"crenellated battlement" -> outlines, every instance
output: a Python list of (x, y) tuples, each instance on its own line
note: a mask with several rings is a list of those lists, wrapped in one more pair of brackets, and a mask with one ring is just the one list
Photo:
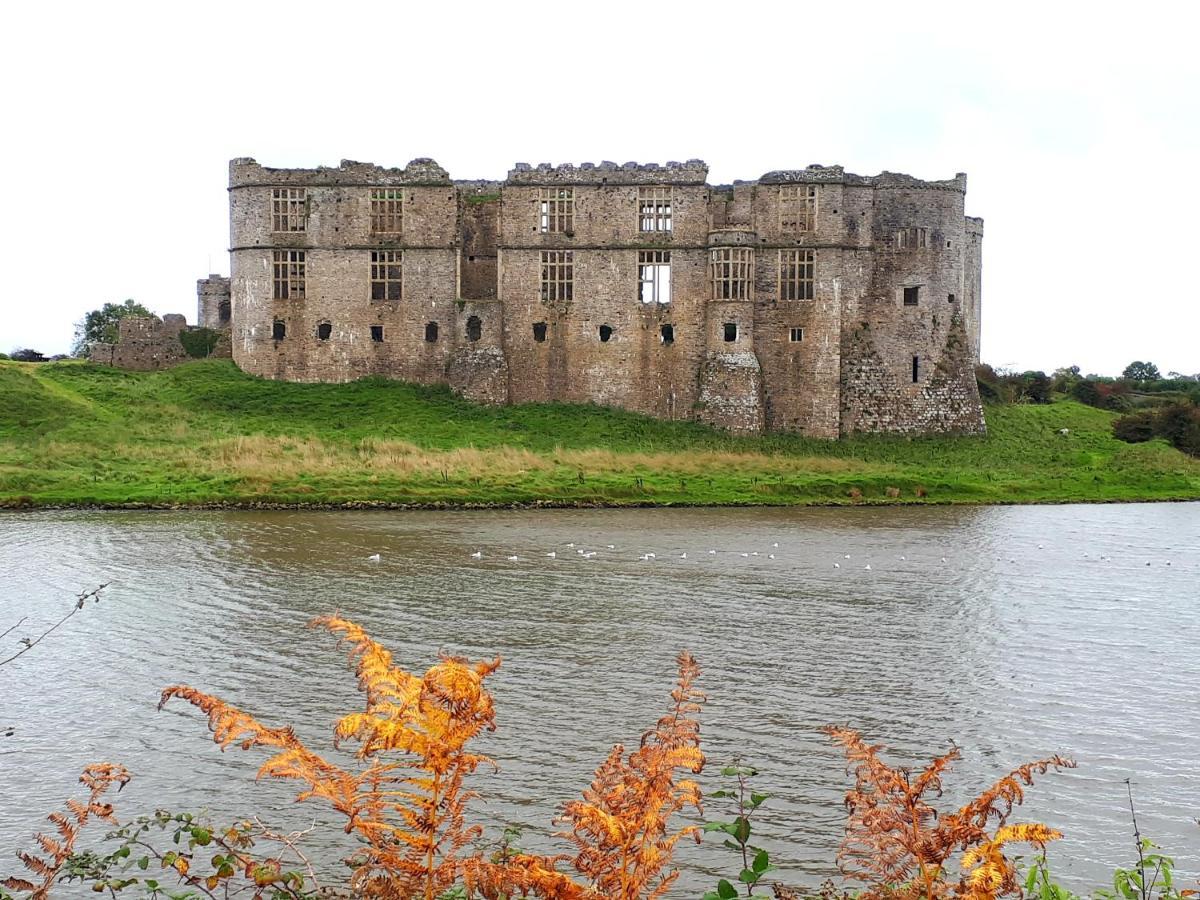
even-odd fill
[(535, 167), (518, 161), (508, 173), (506, 183), (516, 185), (597, 184), (705, 184), (709, 168), (703, 160), (693, 159), (685, 162), (670, 161), (664, 164), (628, 162), (621, 164), (605, 160), (598, 164), (586, 162), (576, 166), (570, 163), (554, 166), (548, 163), (541, 163)]
[(402, 168), (386, 168), (370, 163), (343, 159), (337, 167), (320, 166), (315, 168), (277, 168), (262, 166), (254, 158), (244, 157), (231, 160), (229, 166), (229, 189), (263, 186), (373, 186), (448, 185), (452, 183), (447, 171), (431, 158), (416, 158)]

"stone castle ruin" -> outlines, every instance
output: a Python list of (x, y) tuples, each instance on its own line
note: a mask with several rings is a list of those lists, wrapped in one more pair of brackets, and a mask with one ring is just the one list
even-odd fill
[(836, 166), (769, 172), (756, 181), (710, 186), (704, 162), (652, 164), (515, 165), (504, 181), (454, 181), (434, 160), (416, 159), (400, 170), (344, 160), (337, 168), (273, 169), (245, 157), (230, 162), (231, 277), (211, 276), (199, 282), (199, 325), (229, 330), (233, 359), (246, 372), (286, 381), (339, 382), (375, 375), (423, 383), (444, 383), (471, 400), (496, 404), (556, 401), (613, 405), (665, 419), (694, 419), (736, 432), (793, 431), (827, 439), (854, 432), (981, 433), (985, 427), (973, 370), (979, 354), (982, 220), (964, 216), (965, 176), (930, 182), (891, 172), (864, 178)]

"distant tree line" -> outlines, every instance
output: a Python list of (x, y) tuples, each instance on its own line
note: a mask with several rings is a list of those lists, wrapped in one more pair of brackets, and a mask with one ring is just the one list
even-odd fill
[(1154, 363), (1140, 360), (1129, 364), (1118, 378), (1083, 373), (1078, 366), (1061, 367), (1049, 375), (1041, 371), (1014, 372), (982, 365), (976, 370), (981, 399), (993, 403), (1050, 403), (1057, 399), (1069, 399), (1101, 409), (1126, 414), (1113, 422), (1114, 437), (1133, 443), (1163, 438), (1182, 451), (1200, 457), (1200, 374), (1169, 373), (1164, 377)]

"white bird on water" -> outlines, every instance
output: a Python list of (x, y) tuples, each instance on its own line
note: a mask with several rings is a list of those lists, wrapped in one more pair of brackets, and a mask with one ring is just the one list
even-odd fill
[(567, 543), (567, 548), (574, 548), (575, 546), (574, 542)]
[(368, 561), (377, 562), (381, 560), (381, 556), (378, 552), (368, 557)]
[(511, 556), (507, 557), (508, 561), (519, 561), (519, 557), (515, 555), (509, 555)]
[(776, 557), (776, 555), (774, 554), (769, 554), (768, 557), (768, 559), (774, 560)]
[(772, 545), (773, 548), (777, 548), (779, 547), (779, 543), (778, 542), (774, 542)]
[(715, 555), (717, 551), (714, 549), (709, 549), (708, 552), (709, 555)]
[(644, 554), (638, 559), (641, 561), (648, 561), (652, 558), (652, 554)]
[(606, 545), (606, 548), (611, 550), (615, 549), (615, 545), (611, 544), (607, 544), (609, 545)]
[(869, 571), (871, 570), (871, 566), (872, 565), (868, 564), (864, 567), (865, 570)]
[(749, 554), (745, 552), (742, 552), (741, 554), (740, 552), (740, 556), (744, 558), (748, 558)]
[(556, 558), (556, 551), (552, 551), (546, 554), (547, 558), (554, 559)]
[(583, 559), (590, 559), (597, 555), (596, 551), (590, 551), (583, 554)]
[(834, 564), (834, 568), (836, 569), (840, 569), (840, 564), (835, 562)]
[(685, 552), (681, 554), (679, 558), (682, 559), (687, 559), (687, 553)]
[(844, 554), (844, 559), (849, 559), (852, 557), (848, 554)]
[(471, 558), (476, 559), (481, 559), (483, 556), (482, 552), (478, 551), (471, 554)]

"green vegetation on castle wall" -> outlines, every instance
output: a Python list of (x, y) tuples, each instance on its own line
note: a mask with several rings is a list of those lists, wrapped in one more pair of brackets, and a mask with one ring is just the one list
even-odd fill
[(587, 405), (476, 406), (445, 390), (371, 378), (348, 384), (301, 384), (261, 380), (242, 373), (229, 360), (202, 360), (159, 372), (130, 372), (79, 362), (0, 365), (0, 505), (98, 504), (497, 505), (542, 503), (568, 505), (1026, 502), (1200, 499), (1200, 465), (1160, 440), (1128, 445), (1112, 437), (1113, 413), (1070, 402), (989, 406), (987, 437), (855, 437), (832, 443), (785, 434), (738, 438), (691, 422), (665, 422), (623, 411)]

